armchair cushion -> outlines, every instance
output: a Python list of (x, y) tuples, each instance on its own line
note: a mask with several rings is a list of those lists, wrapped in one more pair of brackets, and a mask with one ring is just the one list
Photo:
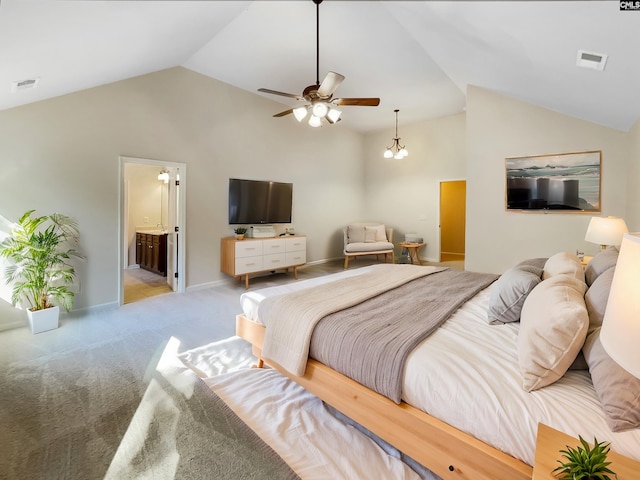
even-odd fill
[(394, 247), (392, 243), (388, 242), (359, 242), (357, 243), (348, 243), (344, 248), (345, 253), (357, 253), (366, 252), (387, 251), (392, 250)]

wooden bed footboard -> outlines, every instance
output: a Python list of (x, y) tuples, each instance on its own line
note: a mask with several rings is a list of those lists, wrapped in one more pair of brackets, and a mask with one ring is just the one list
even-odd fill
[[(350, 418), (368, 429), (444, 479), (493, 480), (530, 480), (532, 476), (532, 467), (429, 415), (403, 402), (399, 405), (313, 359), (309, 359), (304, 376), (300, 377), (291, 374), (276, 364), (267, 360), (265, 362)], [(265, 327), (249, 320), (243, 314), (236, 316), (236, 334), (252, 344), (254, 353), (262, 366), (261, 353), (265, 332)]]

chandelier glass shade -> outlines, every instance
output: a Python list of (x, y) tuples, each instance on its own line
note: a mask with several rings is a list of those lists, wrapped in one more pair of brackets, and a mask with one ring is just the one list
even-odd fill
[(396, 116), (395, 133), (395, 137), (393, 138), (393, 142), (391, 146), (387, 147), (384, 153), (384, 158), (402, 159), (408, 156), (408, 152), (405, 147), (405, 146), (400, 144), (400, 138), (398, 135), (398, 115), (399, 109), (394, 110)]

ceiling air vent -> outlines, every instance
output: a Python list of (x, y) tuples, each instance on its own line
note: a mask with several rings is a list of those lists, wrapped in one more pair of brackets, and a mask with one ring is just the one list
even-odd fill
[(589, 68), (601, 71), (604, 70), (608, 55), (601, 54), (579, 50), (578, 52), (576, 65), (582, 67)]
[(11, 92), (15, 92), (23, 90), (32, 89), (37, 87), (40, 80), (40, 78), (32, 78), (13, 82)]

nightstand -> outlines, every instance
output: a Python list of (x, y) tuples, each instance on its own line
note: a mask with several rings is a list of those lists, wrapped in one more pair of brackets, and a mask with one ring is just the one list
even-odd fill
[(418, 254), (418, 249), (426, 245), (426, 243), (402, 242), (396, 244), (403, 249), (406, 249), (408, 252), (410, 262), (419, 265), (421, 264)]
[[(561, 432), (539, 422), (537, 436), (535, 458), (532, 480), (556, 480), (557, 478), (551, 472), (560, 465), (557, 461), (561, 459), (561, 455), (559, 451), (566, 448), (567, 446), (576, 447), (580, 444), (578, 439)], [(640, 477), (640, 462), (636, 461), (610, 450), (607, 459), (612, 463), (609, 467), (612, 471), (616, 472), (618, 480), (638, 480)], [(593, 443), (593, 438), (585, 438), (585, 440), (591, 444)], [(598, 441), (608, 441), (605, 439), (599, 438)]]
[(581, 263), (584, 270), (588, 264), (593, 258), (593, 256), (585, 256), (581, 259)]

